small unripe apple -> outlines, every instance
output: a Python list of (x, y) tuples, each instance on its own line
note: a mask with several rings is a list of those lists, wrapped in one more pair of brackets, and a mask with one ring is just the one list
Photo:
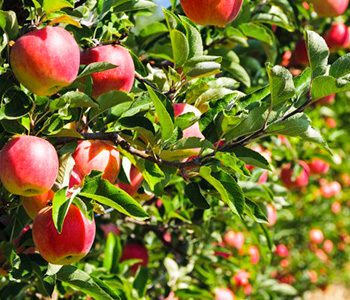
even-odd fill
[(259, 263), (260, 257), (260, 253), (258, 247), (254, 246), (250, 246), (248, 250), (248, 252), (250, 256), (251, 260), (250, 260), (253, 265), (254, 263), (254, 265)]
[(124, 246), (120, 261), (123, 261), (135, 259), (138, 259), (142, 261), (138, 263), (137, 263), (132, 266), (131, 267), (132, 273), (135, 274), (139, 267), (142, 266), (146, 267), (148, 264), (149, 260), (149, 256), (147, 248), (144, 245), (136, 243), (128, 243)]
[(243, 233), (244, 232), (235, 232), (231, 230), (224, 235), (223, 240), (225, 244), (240, 251), (241, 250), (243, 246), (245, 241), (245, 237)]
[(59, 162), (56, 150), (49, 142), (41, 138), (33, 136), (27, 136), (23, 135), (10, 140), (2, 149), (0, 153), (0, 179), (6, 189), (11, 193), (28, 197), (41, 195), (49, 191), (52, 187), (58, 174)]
[(314, 175), (319, 174), (326, 174), (329, 170), (329, 164), (320, 159), (315, 158), (309, 163), (308, 164), (308, 165), (310, 169), (310, 173)]
[(33, 224), (33, 240), (38, 251), (45, 260), (52, 264), (67, 265), (80, 260), (89, 253), (95, 237), (95, 221), (89, 221), (76, 206), (72, 205), (70, 206), (63, 224), (62, 232), (59, 234), (54, 225), (52, 217), (52, 207), (47, 207), (40, 211)]
[(325, 252), (330, 253), (332, 252), (334, 245), (332, 241), (330, 240), (326, 240), (324, 243), (324, 248)]
[(349, 2), (349, 0), (310, 0), (313, 5), (314, 9), (320, 17), (334, 17), (342, 15), (346, 10), (348, 6)]
[(301, 161), (298, 162), (301, 167), (301, 169), (300, 173), (295, 176), (294, 175), (294, 169), (290, 163), (283, 166), (281, 173), (281, 179), (285, 185), (288, 189), (294, 189), (304, 187), (308, 185), (309, 181), (309, 175), (310, 171), (308, 166), (305, 162)]
[(108, 180), (112, 183), (116, 182), (120, 169), (120, 155), (118, 150), (112, 143), (104, 141), (90, 141), (87, 140), (83, 141), (79, 141), (78, 146), (73, 155), (75, 162), (75, 168), (78, 173), (83, 177), (87, 175), (93, 170), (97, 170), (103, 172), (102, 178)]
[(324, 38), (331, 52), (337, 51), (337, 50), (341, 49), (345, 49), (349, 48), (350, 38), (350, 32), (348, 26), (343, 23), (335, 23), (326, 34)]
[(202, 25), (219, 25), (221, 26), (231, 22), (236, 18), (241, 9), (244, 0), (180, 0), (183, 9), (188, 18), (197, 24)]
[(267, 204), (267, 209), (269, 226), (274, 226), (276, 224), (277, 218), (277, 211), (273, 205), (271, 204)]
[(313, 243), (317, 244), (321, 244), (323, 242), (324, 238), (323, 232), (319, 229), (312, 229), (309, 233), (310, 238)]
[(236, 285), (240, 286), (244, 286), (248, 284), (249, 284), (250, 273), (244, 270), (240, 270), (233, 278), (236, 284)]
[(49, 190), (49, 191), (41, 195), (29, 197), (23, 197), (22, 202), (23, 207), (30, 218), (34, 220), (40, 210), (47, 206), (50, 200), (51, 201), (52, 200), (55, 194), (55, 192), (51, 190)]
[(215, 300), (235, 300), (235, 297), (233, 293), (230, 289), (226, 288), (216, 288), (215, 291)]
[(130, 171), (129, 178), (130, 176), (130, 184), (119, 181), (118, 182), (117, 186), (122, 189), (130, 195), (130, 196), (135, 197), (138, 193), (138, 189), (139, 189), (144, 178), (143, 177), (141, 172), (133, 165), (132, 164)]
[(30, 91), (38, 95), (53, 95), (61, 89), (71, 84), (76, 78), (79, 70), (80, 60), (80, 54), (79, 47), (73, 36), (67, 31), (59, 27), (46, 27), (42, 29), (31, 31), (20, 38), (16, 41), (12, 49), (10, 59), (12, 69), (17, 79)]
[(281, 244), (277, 246), (276, 249), (276, 254), (281, 257), (285, 257), (284, 258), (289, 256), (289, 251), (287, 247), (285, 245)]
[(93, 97), (96, 99), (102, 94), (112, 91), (123, 91), (130, 92), (134, 83), (135, 73), (135, 69), (132, 57), (127, 49), (118, 45), (106, 45), (102, 46), (98, 46), (84, 51), (81, 55), (81, 64), (86, 65), (97, 62), (108, 62), (119, 67), (101, 72), (95, 73), (91, 75), (93, 82)]

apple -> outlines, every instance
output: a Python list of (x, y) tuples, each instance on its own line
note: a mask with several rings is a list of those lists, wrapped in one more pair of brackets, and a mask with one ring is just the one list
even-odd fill
[(276, 247), (276, 254), (279, 256), (284, 258), (289, 256), (289, 251), (287, 247), (285, 245), (281, 244)]
[(52, 217), (52, 207), (46, 207), (40, 211), (33, 224), (33, 240), (38, 251), (45, 260), (52, 264), (63, 265), (67, 265), (80, 260), (87, 255), (94, 241), (95, 235), (95, 221), (90, 221), (76, 206), (71, 205), (68, 210), (63, 226), (61, 234), (59, 234), (54, 225)]
[(91, 75), (93, 82), (93, 97), (96, 99), (102, 94), (112, 91), (123, 91), (130, 92), (134, 83), (135, 75), (135, 69), (132, 57), (127, 49), (118, 45), (105, 45), (88, 49), (81, 54), (81, 64), (86, 65), (97, 62), (108, 62), (119, 67), (101, 72), (95, 73)]
[(311, 269), (308, 273), (310, 281), (313, 283), (317, 283), (318, 281), (318, 275), (316, 271), (312, 270)]
[(244, 0), (180, 0), (181, 5), (187, 17), (197, 24), (202, 25), (217, 25), (221, 26), (231, 22), (236, 18), (240, 11)]
[(172, 290), (172, 293), (171, 291), (167, 298), (164, 299), (166, 300), (179, 300), (179, 298), (175, 296), (175, 294)]
[(226, 288), (216, 288), (215, 291), (215, 300), (235, 300), (235, 297), (233, 293), (230, 289)]
[(27, 214), (30, 218), (34, 220), (40, 210), (47, 206), (50, 200), (51, 201), (52, 200), (55, 194), (55, 192), (51, 190), (49, 190), (49, 191), (41, 195), (29, 197), (23, 197), (22, 200), (22, 204)]
[(233, 280), (235, 281), (236, 285), (240, 286), (244, 286), (248, 284), (249, 284), (250, 273), (244, 270), (240, 270), (235, 276), (234, 274)]
[(301, 167), (301, 171), (296, 175), (294, 175), (294, 167), (289, 163), (284, 165), (281, 171), (281, 179), (285, 185), (288, 189), (294, 189), (304, 187), (308, 185), (309, 180), (309, 176), (310, 170), (308, 165), (303, 161), (299, 161), (298, 163)]
[(258, 247), (254, 246), (250, 246), (248, 249), (248, 252), (251, 258), (251, 260), (250, 260), (253, 265), (254, 263), (254, 265), (259, 263), (260, 257), (260, 253)]
[(244, 291), (245, 295), (249, 296), (250, 294), (251, 296), (252, 290), (252, 286), (249, 284), (248, 284), (244, 287)]
[(332, 241), (330, 240), (326, 240), (324, 243), (324, 248), (325, 252), (330, 253), (332, 252), (334, 245)]
[(135, 274), (140, 266), (142, 266), (146, 267), (148, 264), (149, 260), (149, 256), (147, 248), (142, 244), (135, 243), (133, 242), (129, 242), (124, 246), (121, 257), (120, 261), (124, 262), (122, 261), (137, 259), (141, 260), (142, 261), (131, 266), (131, 270), (133, 274)]
[(315, 158), (310, 162), (308, 164), (310, 170), (310, 174), (316, 175), (317, 174), (326, 174), (329, 170), (329, 164), (320, 159)]
[(277, 218), (277, 211), (273, 205), (271, 204), (267, 204), (268, 221), (269, 222), (268, 226), (274, 226), (276, 224)]
[(139, 189), (144, 178), (143, 177), (141, 172), (133, 165), (132, 165), (130, 169), (129, 177), (130, 179), (130, 184), (119, 181), (118, 180), (117, 186), (122, 189), (130, 195), (130, 196), (135, 197), (138, 193), (138, 189)]
[(73, 36), (67, 31), (59, 27), (46, 27), (42, 29), (31, 31), (18, 39), (13, 46), (10, 57), (10, 61), (13, 72), (22, 85), (32, 92), (38, 95), (53, 95), (64, 87), (69, 86), (76, 78), (79, 70), (80, 60), (80, 54), (79, 47)]
[(334, 52), (340, 49), (345, 49), (349, 48), (350, 38), (350, 32), (348, 26), (343, 23), (336, 23), (332, 25), (332, 26), (329, 30), (324, 37), (325, 40), (331, 52)]
[(297, 66), (308, 66), (309, 64), (309, 59), (306, 44), (307, 43), (303, 40), (299, 40), (296, 45), (294, 52), (294, 54), (293, 63)]
[(315, 252), (316, 256), (321, 260), (325, 262), (328, 260), (328, 257), (326, 253), (321, 249), (317, 249)]
[(120, 156), (119, 152), (115, 146), (111, 143), (106, 141), (92, 141), (87, 140), (83, 141), (79, 141), (78, 146), (73, 155), (75, 162), (75, 168), (78, 173), (82, 176), (82, 178), (89, 174), (93, 170), (97, 170), (103, 172), (102, 178), (108, 180), (112, 183), (116, 182), (120, 169)]
[(230, 230), (223, 236), (223, 240), (225, 244), (233, 248), (235, 248), (239, 250), (239, 251), (241, 250), (243, 246), (245, 241), (245, 237), (243, 233), (244, 232), (235, 232), (231, 230)]
[(321, 194), (324, 198), (328, 199), (338, 195), (341, 192), (342, 188), (339, 182), (335, 181), (327, 183), (321, 183)]
[(290, 261), (286, 259), (282, 259), (280, 263), (281, 267), (284, 268), (288, 268), (290, 264), (289, 262)]
[(83, 179), (83, 178), (79, 172), (76, 167), (74, 167), (71, 173), (71, 175), (69, 183), (69, 188), (73, 188), (75, 186), (79, 186), (81, 183)]
[(0, 179), (5, 188), (11, 193), (14, 194), (28, 197), (41, 195), (49, 191), (52, 187), (58, 174), (59, 162), (56, 150), (49, 142), (39, 137), (22, 135), (14, 138), (5, 144), (0, 153)]
[(109, 224), (101, 224), (100, 227), (102, 230), (104, 234), (105, 239), (107, 239), (108, 235), (111, 233), (118, 236), (120, 235), (120, 229), (116, 226), (118, 225), (111, 223), (107, 223)]
[(334, 201), (336, 202), (332, 203), (331, 209), (333, 213), (337, 214), (340, 213), (341, 209), (341, 205), (338, 201)]
[(329, 128), (333, 129), (337, 127), (337, 123), (335, 119), (331, 118), (326, 118), (326, 123)]
[(313, 243), (317, 244), (321, 244), (323, 242), (324, 238), (323, 232), (319, 229), (312, 229), (309, 233), (310, 238)]
[(322, 104), (332, 104), (334, 102), (336, 94), (335, 96), (335, 94), (331, 94), (331, 95), (324, 97), (318, 100), (317, 103)]
[(346, 10), (348, 6), (349, 2), (349, 0), (310, 0), (313, 5), (314, 9), (319, 16), (324, 17), (333, 17), (343, 15)]

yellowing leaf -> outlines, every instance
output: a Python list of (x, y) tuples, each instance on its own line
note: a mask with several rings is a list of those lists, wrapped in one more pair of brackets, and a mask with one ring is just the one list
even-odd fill
[(43, 8), (47, 16), (48, 15), (51, 13), (59, 10), (66, 7), (74, 7), (71, 3), (65, 0), (44, 0), (43, 3)]
[(70, 24), (71, 25), (81, 28), (81, 27), (80, 23), (72, 18), (68, 15), (63, 15), (54, 19), (49, 23), (50, 25), (58, 23)]

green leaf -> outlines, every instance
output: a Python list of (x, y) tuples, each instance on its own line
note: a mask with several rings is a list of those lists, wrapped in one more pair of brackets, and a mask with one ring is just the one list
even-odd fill
[(175, 67), (179, 67), (183, 65), (187, 60), (189, 56), (190, 50), (189, 44), (185, 35), (181, 32), (177, 30), (171, 30), (170, 33), (171, 42)]
[(64, 8), (69, 7), (73, 8), (74, 7), (69, 1), (63, 0), (43, 0), (43, 6), (42, 6), (47, 16), (48, 15), (61, 9)]
[(88, 108), (86, 107), (98, 108), (99, 105), (92, 99), (84, 93), (77, 91), (71, 91), (66, 93), (59, 98), (54, 100), (50, 103), (50, 110), (53, 111), (61, 107), (64, 103), (70, 107), (71, 108)]
[(188, 42), (189, 47), (189, 51), (188, 58), (191, 58), (203, 55), (203, 44), (202, 39), (200, 33), (196, 27), (192, 25), (190, 20), (185, 17), (181, 16), (180, 17), (184, 26), (186, 30), (186, 34)]
[(143, 209), (139, 203), (130, 196), (124, 191), (115, 186), (108, 181), (103, 179), (95, 179), (85, 183), (79, 195), (88, 198), (92, 199), (102, 204), (109, 206), (126, 215), (136, 219), (145, 220), (150, 216), (146, 213)]
[(118, 268), (120, 257), (121, 257), (122, 249), (121, 241), (119, 236), (112, 233), (109, 233), (107, 239), (104, 253), (103, 266), (103, 267), (111, 273), (116, 273), (118, 272)]
[(261, 208), (254, 202), (248, 199), (246, 199), (245, 213), (258, 223), (268, 223), (268, 219), (266, 215), (262, 212)]
[(60, 190), (63, 187), (67, 187), (69, 184), (70, 179), (72, 170), (73, 170), (75, 163), (71, 153), (66, 153), (59, 157), (59, 167), (58, 174), (56, 178), (55, 184), (59, 186)]
[(253, 166), (271, 171), (271, 168), (269, 163), (264, 156), (263, 156), (259, 153), (251, 149), (244, 147), (237, 147), (232, 150), (238, 158), (247, 164)]
[(17, 17), (15, 12), (13, 11), (0, 11), (0, 26), (8, 36), (8, 38), (13, 40), (16, 39), (17, 36), (19, 31)]
[(142, 266), (139, 269), (139, 270), (133, 283), (133, 286), (136, 291), (137, 291), (140, 298), (144, 297), (146, 293), (147, 288), (147, 284), (149, 277), (148, 273), (148, 269)]
[(187, 185), (186, 184), (185, 193), (186, 195), (193, 204), (195, 206), (201, 209), (205, 210), (210, 208), (210, 204), (208, 203), (206, 199), (203, 195), (201, 190), (199, 184), (194, 182), (192, 182)]
[(90, 74), (101, 72), (112, 69), (116, 68), (119, 66), (106, 62), (94, 62), (96, 63), (92, 63), (86, 66), (83, 70), (77, 77), (77, 79), (79, 79), (88, 75), (92, 75)]
[(150, 96), (152, 100), (156, 110), (161, 128), (162, 141), (167, 139), (170, 138), (174, 130), (174, 126), (173, 121), (166, 108), (162, 102), (153, 90), (153, 89), (148, 86), (147, 85), (147, 89)]
[(74, 198), (75, 197), (70, 197), (68, 200), (66, 196), (67, 188), (63, 188), (55, 193), (52, 203), (53, 203), (52, 208), (52, 214), (53, 220), (55, 227), (60, 234), (62, 231), (64, 220), (68, 212), (68, 210)]

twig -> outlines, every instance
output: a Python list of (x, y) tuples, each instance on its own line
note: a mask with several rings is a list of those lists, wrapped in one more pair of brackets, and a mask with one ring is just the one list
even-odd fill
[(170, 100), (172, 100), (172, 97), (167, 93), (165, 93), (155, 85), (142, 77), (141, 75), (136, 72), (135, 73), (135, 78), (140, 82), (146, 86), (147, 85), (151, 87), (153, 89), (167, 97)]

